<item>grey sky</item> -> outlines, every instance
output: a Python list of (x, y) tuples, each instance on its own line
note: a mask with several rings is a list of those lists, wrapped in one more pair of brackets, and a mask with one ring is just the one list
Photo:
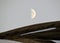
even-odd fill
[[(60, 20), (60, 0), (0, 0), (0, 32), (2, 32), (10, 30), (15, 28), (20, 27), (27, 25), (39, 23), (48, 22), (52, 21), (56, 21)], [(37, 13), (37, 15), (35, 19), (31, 19), (31, 8), (35, 9)]]

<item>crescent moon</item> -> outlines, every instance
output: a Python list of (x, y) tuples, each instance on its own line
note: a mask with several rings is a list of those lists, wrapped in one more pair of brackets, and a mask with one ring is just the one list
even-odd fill
[(33, 20), (36, 16), (36, 11), (33, 9), (31, 9), (31, 17)]

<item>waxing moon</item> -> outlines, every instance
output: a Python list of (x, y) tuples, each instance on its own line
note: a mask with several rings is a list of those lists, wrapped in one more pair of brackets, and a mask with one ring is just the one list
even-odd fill
[(32, 7), (31, 9), (31, 17), (33, 20), (36, 16), (36, 12)]

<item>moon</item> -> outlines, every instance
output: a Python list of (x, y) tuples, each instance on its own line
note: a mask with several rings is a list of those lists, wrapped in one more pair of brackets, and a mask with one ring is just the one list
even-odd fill
[(36, 16), (36, 12), (32, 7), (31, 9), (31, 17), (33, 20)]

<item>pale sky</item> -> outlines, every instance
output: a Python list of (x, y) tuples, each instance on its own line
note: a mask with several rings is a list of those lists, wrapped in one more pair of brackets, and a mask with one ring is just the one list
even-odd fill
[[(0, 32), (2, 32), (14, 29), (15, 28), (22, 27), (28, 25), (40, 23), (54, 21), (60, 21), (60, 0), (0, 0)], [(36, 14), (37, 14), (35, 19), (31, 19), (31, 8), (35, 9), (36, 10)]]

